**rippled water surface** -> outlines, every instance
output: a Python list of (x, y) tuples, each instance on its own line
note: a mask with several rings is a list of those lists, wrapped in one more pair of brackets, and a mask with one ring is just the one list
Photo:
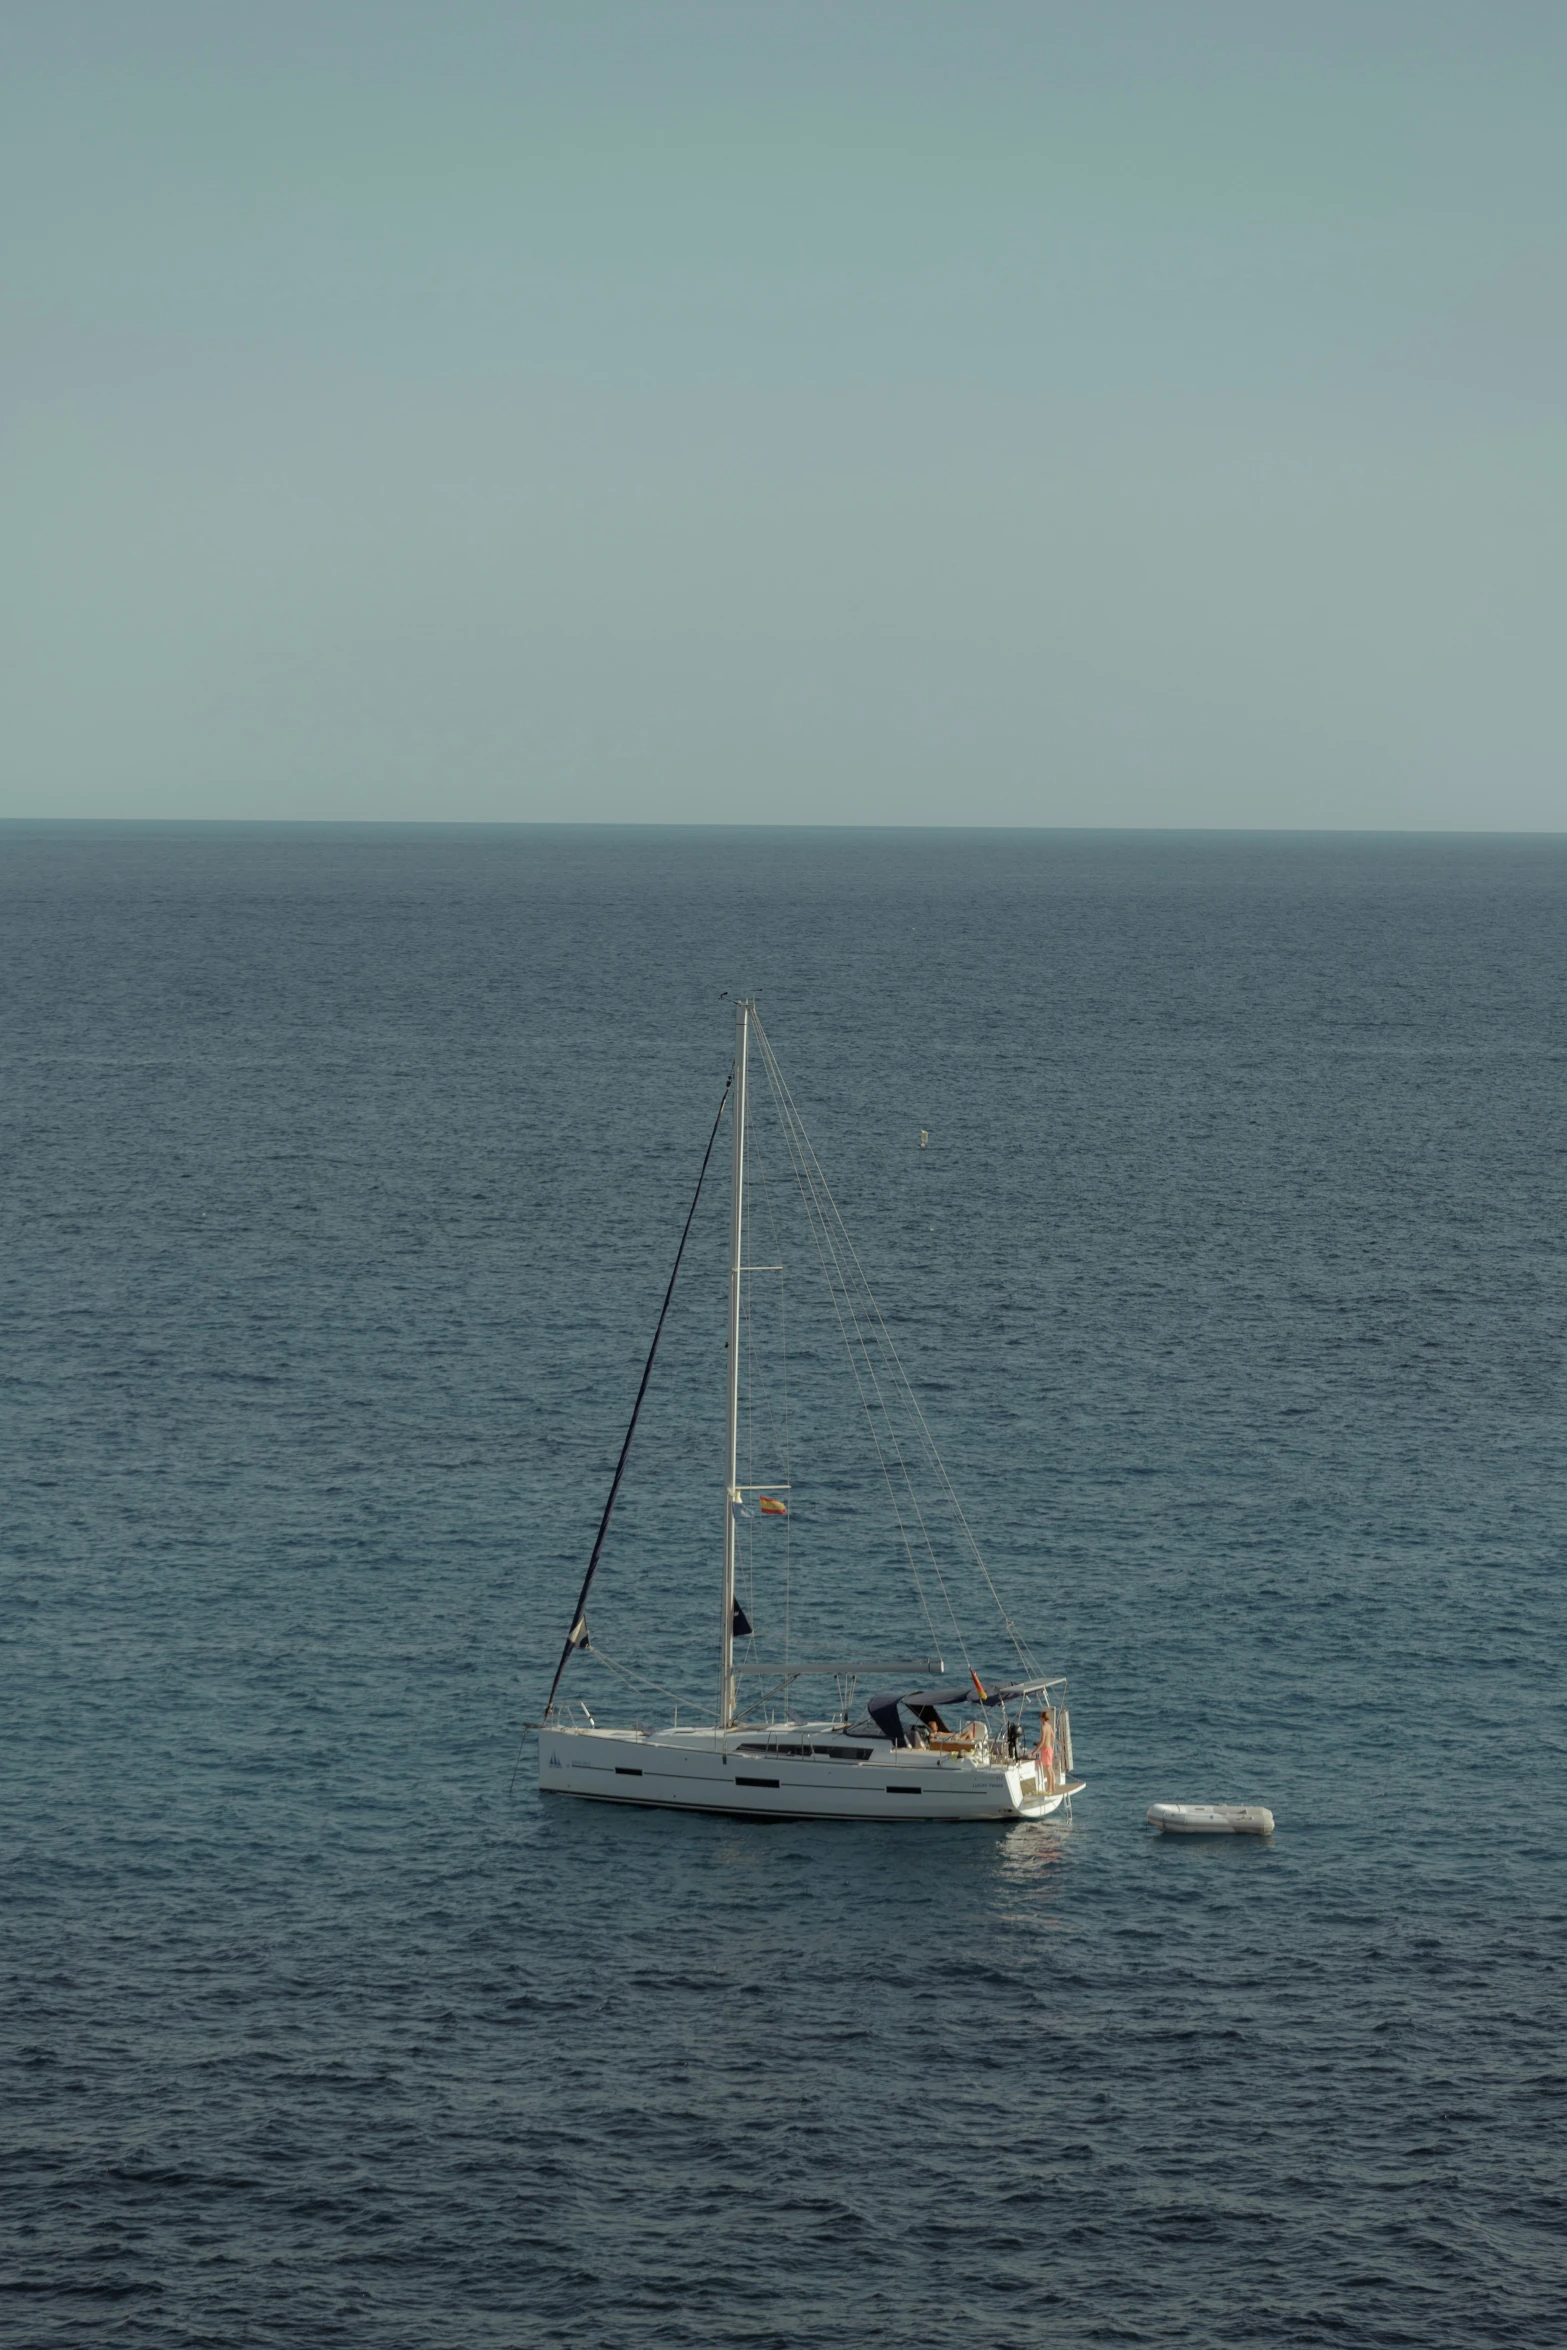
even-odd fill
[[(1562, 1861), (1567, 843), (1495, 841), (60, 828), (0, 829), (3, 1926), (0, 1930), (0, 2332), (29, 2345), (592, 2345), (1525, 2344), (1567, 2336)], [(1071, 1691), (1081, 1797), (1070, 1827), (772, 1827), (540, 1801), (517, 1731), (542, 1698), (581, 1575), (727, 1061), (732, 990), (753, 990), (998, 1581)], [(592, 1614), (596, 1640), (700, 1698), (711, 1691), (722, 1361), (722, 1183), (702, 1208)], [(1273, 1843), (1164, 1844), (1142, 1813), (1174, 1794), (1270, 1802)], [(870, 1546), (837, 1561), (819, 1606), (895, 1629)], [(800, 1503), (793, 1603), (809, 1617), (810, 1507)]]

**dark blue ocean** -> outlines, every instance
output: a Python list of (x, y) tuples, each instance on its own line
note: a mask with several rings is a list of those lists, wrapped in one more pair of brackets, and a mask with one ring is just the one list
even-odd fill
[[(1567, 1556), (1567, 840), (10, 825), (0, 829), (0, 1554), (0, 2335), (19, 2344), (481, 2350), (494, 2346), (1378, 2345), (1460, 2350), (1567, 2340), (1563, 1589)], [(769, 1826), (542, 1801), (518, 1733), (542, 1701), (592, 1540), (730, 1054), (732, 992), (752, 991), (993, 1572), (1070, 1695), (1081, 1795), (1069, 1827)], [(697, 1220), (591, 1614), (596, 1641), (711, 1699), (721, 1470), (724, 1167)], [(1273, 1842), (1162, 1843), (1142, 1815), (1168, 1795), (1268, 1802)]]

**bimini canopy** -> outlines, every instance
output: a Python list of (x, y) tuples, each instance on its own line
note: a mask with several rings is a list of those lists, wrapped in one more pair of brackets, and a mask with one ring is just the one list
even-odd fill
[(971, 1682), (921, 1689), (908, 1693), (881, 1696), (869, 1701), (867, 1727), (872, 1726), (896, 1746), (908, 1743), (899, 1712), (900, 1706), (929, 1727), (942, 1728), (940, 1708), (969, 1705), (1003, 1706), (1043, 1694), (1050, 1685), (1042, 1679), (1023, 1682), (1010, 1682), (985, 1688), (982, 1696)]
[(895, 1745), (904, 1746), (908, 1741), (899, 1713), (900, 1705), (931, 1727), (942, 1728), (939, 1707), (975, 1702), (969, 1685), (961, 1684), (943, 1688), (923, 1689), (901, 1695), (886, 1695), (870, 1701), (868, 1708), (869, 1719), (883, 1735)]

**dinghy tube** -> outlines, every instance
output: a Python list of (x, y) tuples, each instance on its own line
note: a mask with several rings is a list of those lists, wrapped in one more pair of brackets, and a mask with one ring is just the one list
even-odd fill
[(1271, 1810), (1261, 1805), (1177, 1802), (1152, 1804), (1146, 1815), (1148, 1825), (1168, 1833), (1203, 1834), (1246, 1834), (1269, 1836), (1274, 1832), (1275, 1822)]

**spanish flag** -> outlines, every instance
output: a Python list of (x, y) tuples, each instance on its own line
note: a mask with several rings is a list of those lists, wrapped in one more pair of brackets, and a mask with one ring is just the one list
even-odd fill
[(990, 1701), (976, 1673), (970, 1667), (970, 1676), (979, 1698), (982, 1703), (988, 1704)]
[(788, 1516), (788, 1509), (785, 1503), (767, 1494), (761, 1494), (758, 1498), (758, 1505), (760, 1513), (765, 1516)]

